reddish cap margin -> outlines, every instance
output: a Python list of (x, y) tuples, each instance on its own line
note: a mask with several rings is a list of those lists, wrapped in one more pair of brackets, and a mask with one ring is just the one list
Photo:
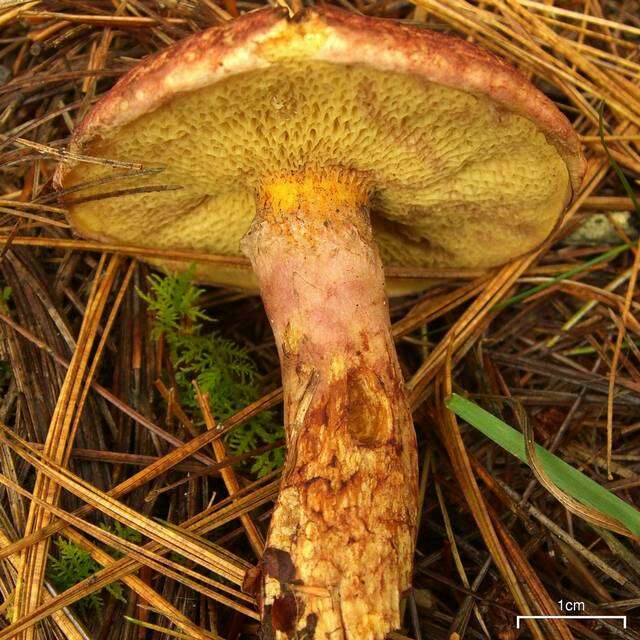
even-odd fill
[[(110, 135), (114, 130), (154, 110), (178, 94), (204, 87), (242, 72), (271, 66), (274, 50), (281, 49), (280, 57), (286, 57), (298, 44), (304, 46), (303, 58), (342, 64), (361, 64), (383, 70), (420, 76), (428, 81), (488, 97), (504, 108), (532, 120), (558, 150), (568, 169), (574, 196), (578, 191), (586, 166), (578, 137), (570, 123), (553, 102), (507, 63), (489, 52), (464, 40), (391, 20), (367, 17), (328, 6), (307, 8), (290, 20), (280, 8), (265, 8), (246, 14), (227, 24), (206, 29), (159, 53), (146, 58), (119, 80), (116, 84), (95, 106), (73, 133), (69, 150), (78, 153), (93, 139)], [(66, 159), (56, 170), (53, 183), (60, 189), (66, 173), (76, 162)]]

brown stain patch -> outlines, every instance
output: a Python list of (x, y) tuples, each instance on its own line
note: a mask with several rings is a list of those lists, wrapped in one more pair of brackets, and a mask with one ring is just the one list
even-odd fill
[(295, 567), (288, 552), (274, 547), (268, 547), (265, 551), (263, 557), (263, 569), (266, 576), (273, 578), (282, 585), (290, 583), (294, 580), (296, 572)]
[(262, 576), (262, 572), (260, 567), (251, 567), (246, 572), (243, 580), (242, 589), (244, 592), (255, 597), (258, 597), (260, 593), (260, 584)]
[(298, 635), (299, 640), (314, 640), (317, 625), (318, 617), (316, 613), (311, 613), (307, 615), (305, 627), (299, 630)]
[(378, 376), (371, 370), (358, 368), (350, 371), (347, 375), (347, 386), (346, 421), (348, 431), (355, 443), (360, 446), (371, 447), (379, 446), (387, 442), (393, 431), (393, 414), (386, 390)]
[(275, 598), (271, 608), (271, 624), (274, 630), (284, 633), (289, 637), (295, 637), (296, 624), (298, 616), (298, 604), (294, 595), (290, 591)]

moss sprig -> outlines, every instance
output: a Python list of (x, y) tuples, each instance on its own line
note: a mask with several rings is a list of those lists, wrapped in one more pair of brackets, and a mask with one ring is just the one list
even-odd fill
[[(50, 557), (47, 566), (46, 575), (53, 585), (59, 592), (63, 592), (92, 575), (101, 569), (101, 565), (93, 559), (90, 553), (73, 542), (59, 535), (55, 540), (56, 553)], [(77, 605), (80, 612), (86, 616), (101, 613), (103, 606), (103, 595), (105, 591), (119, 601), (126, 602), (124, 585), (120, 582), (114, 582), (100, 591), (95, 591), (78, 601)], [(114, 527), (105, 525), (101, 526), (109, 532), (139, 544), (140, 540), (138, 533), (116, 522)]]
[[(175, 371), (175, 379), (180, 401), (183, 407), (197, 415), (199, 408), (192, 382), (196, 381), (202, 393), (208, 395), (212, 413), (217, 421), (223, 421), (257, 399), (260, 395), (258, 370), (255, 363), (244, 348), (216, 331), (206, 331), (203, 324), (216, 322), (199, 307), (203, 290), (193, 284), (194, 270), (192, 266), (186, 273), (162, 276), (155, 274), (148, 277), (149, 293), (138, 293), (146, 302), (154, 318), (152, 333), (156, 339), (163, 338), (168, 348)], [(243, 454), (266, 444), (272, 444), (283, 437), (283, 428), (275, 423), (271, 412), (262, 412), (250, 421), (230, 432), (226, 439), (231, 455)], [(255, 458), (250, 470), (260, 477), (283, 465), (285, 451), (281, 447), (261, 454)]]

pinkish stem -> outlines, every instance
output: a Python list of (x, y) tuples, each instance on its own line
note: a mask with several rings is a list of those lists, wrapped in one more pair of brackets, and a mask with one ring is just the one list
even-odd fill
[(262, 188), (258, 214), (242, 245), (257, 274), (264, 304), (274, 332), (281, 362), (285, 401), (285, 421), (288, 450), (280, 492), (271, 523), (263, 564), (263, 619), (277, 639), (298, 638), (309, 640), (380, 640), (400, 624), (399, 603), (402, 592), (410, 587), (417, 506), (417, 466), (416, 441), (391, 332), (382, 264), (372, 236), (363, 185), (349, 176), (304, 174), (284, 177)]

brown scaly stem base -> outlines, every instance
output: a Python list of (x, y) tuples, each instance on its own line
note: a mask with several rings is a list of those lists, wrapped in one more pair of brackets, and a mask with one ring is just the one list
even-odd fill
[(259, 279), (262, 297), (274, 332), (282, 366), (288, 451), (279, 498), (273, 515), (263, 562), (263, 618), (266, 635), (279, 639), (324, 640), (380, 640), (400, 625), (399, 604), (402, 593), (410, 587), (417, 506), (417, 463), (415, 435), (391, 334), (382, 265), (372, 237), (366, 206), (367, 191), (362, 180), (337, 171), (279, 176), (262, 184), (258, 214), (242, 245)]

